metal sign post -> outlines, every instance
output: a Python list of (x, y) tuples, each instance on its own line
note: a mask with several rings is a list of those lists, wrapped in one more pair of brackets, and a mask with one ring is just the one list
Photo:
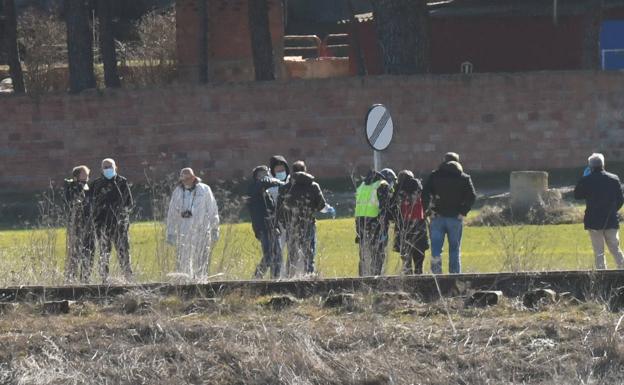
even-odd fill
[(369, 144), (374, 149), (373, 160), (375, 172), (382, 170), (381, 152), (387, 149), (392, 141), (394, 129), (393, 121), (388, 110), (384, 105), (376, 104), (371, 107), (366, 115), (365, 130), (366, 137)]

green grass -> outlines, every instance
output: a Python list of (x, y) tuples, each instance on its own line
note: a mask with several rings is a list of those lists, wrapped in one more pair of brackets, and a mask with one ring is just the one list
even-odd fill
[[(491, 272), (515, 270), (554, 270), (591, 268), (593, 264), (590, 242), (581, 224), (568, 225), (492, 227), (466, 227), (462, 249), (463, 272)], [(65, 258), (65, 231), (61, 229), (45, 230), (17, 230), (0, 232), (0, 284), (61, 283)], [(318, 221), (318, 244), (317, 267), (321, 277), (357, 276), (358, 251), (355, 239), (353, 218)], [(260, 257), (259, 245), (253, 236), (250, 223), (221, 225), (221, 238), (213, 253), (210, 273), (221, 279), (245, 279), (250, 278)], [(173, 270), (175, 257), (173, 248), (163, 243), (163, 226), (156, 222), (135, 223), (131, 228), (131, 254), (134, 267), (139, 281), (157, 281), (165, 279), (167, 274)], [(398, 274), (400, 265), (398, 253), (390, 252), (386, 267), (386, 274)], [(111, 263), (113, 274), (118, 273), (117, 262), (114, 257)], [(424, 268), (429, 269), (429, 251)]]

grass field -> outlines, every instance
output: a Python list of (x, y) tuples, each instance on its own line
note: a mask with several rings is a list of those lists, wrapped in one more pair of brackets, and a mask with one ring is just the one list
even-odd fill
[[(463, 272), (494, 272), (499, 271), (583, 269), (593, 267), (590, 242), (580, 223), (572, 225), (487, 227), (468, 226), (465, 230), (462, 251)], [(61, 229), (44, 230), (17, 230), (0, 232), (0, 284), (22, 284), (61, 283), (65, 256), (65, 231)], [(354, 219), (338, 219), (318, 221), (318, 244), (317, 269), (322, 277), (357, 276), (358, 251), (354, 239)], [(210, 273), (221, 279), (246, 279), (251, 277), (260, 256), (258, 243), (253, 236), (250, 223), (221, 225), (221, 238), (213, 253)], [(164, 227), (158, 222), (135, 223), (131, 229), (131, 254), (138, 281), (163, 281), (174, 268), (174, 250), (163, 241)], [(386, 274), (398, 274), (401, 267), (398, 253), (390, 252), (385, 270)], [(117, 263), (114, 257), (112, 263), (113, 274), (117, 273)], [(424, 267), (428, 270), (429, 252)]]

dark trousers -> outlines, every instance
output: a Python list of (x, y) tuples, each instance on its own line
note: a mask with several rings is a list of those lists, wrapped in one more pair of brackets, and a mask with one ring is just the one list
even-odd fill
[(287, 238), (288, 248), (288, 254), (287, 273), (289, 277), (294, 276), (300, 261), (303, 261), (305, 274), (310, 274), (315, 272), (315, 265), (316, 245), (317, 241), (316, 234), (316, 227), (314, 223), (306, 223), (306, 224), (289, 233)]
[(259, 233), (258, 238), (261, 243), (262, 253), (262, 258), (256, 269), (254, 276), (255, 279), (261, 279), (265, 276), (266, 271), (270, 269), (271, 278), (275, 279), (280, 278), (282, 259), (282, 251), (278, 232), (275, 230), (266, 230)]
[(66, 264), (65, 278), (69, 282), (74, 282), (78, 276), (81, 283), (88, 283), (90, 278), (95, 248), (95, 240), (93, 227), (87, 222), (70, 222), (67, 231), (67, 248), (68, 252)]
[(359, 276), (375, 276), (382, 275), (383, 271), (383, 267), (386, 259), (386, 251), (388, 243), (388, 229), (386, 224), (377, 218), (366, 218), (360, 217), (356, 219), (356, 225), (358, 234), (359, 250)]
[(427, 235), (426, 221), (421, 221), (409, 222), (409, 221), (396, 226), (394, 250), (399, 252), (403, 263), (402, 270), (402, 274), (407, 275), (415, 274), (419, 275), (423, 273), (423, 264), (425, 256), (425, 251), (429, 249), (429, 241)]
[(120, 266), (124, 275), (127, 280), (131, 280), (133, 275), (131, 265), (129, 249), (129, 224), (125, 220), (120, 222), (111, 224), (96, 224), (96, 234), (100, 251), (100, 276), (104, 283), (108, 280), (110, 258), (113, 245), (116, 249)]

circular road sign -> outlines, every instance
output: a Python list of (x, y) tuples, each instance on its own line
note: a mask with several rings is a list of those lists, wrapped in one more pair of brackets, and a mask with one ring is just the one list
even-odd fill
[(366, 119), (365, 131), (368, 142), (373, 149), (377, 151), (382, 151), (388, 148), (392, 140), (394, 128), (392, 119), (388, 110), (386, 107), (380, 104), (376, 104), (371, 107), (367, 114)]

